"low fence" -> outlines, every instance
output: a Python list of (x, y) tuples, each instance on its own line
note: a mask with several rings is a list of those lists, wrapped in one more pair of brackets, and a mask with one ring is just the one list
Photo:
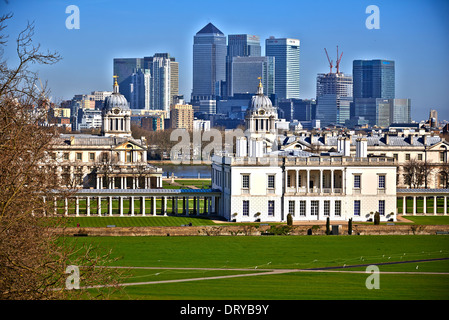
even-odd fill
[[(66, 236), (237, 236), (241, 235), (245, 236), (286, 235), (322, 235), (326, 234), (326, 226), (322, 225), (310, 226), (291, 226), (281, 225), (275, 226), (236, 225), (232, 226), (190, 226), (168, 227), (101, 227), (73, 228), (55, 229), (56, 233)], [(352, 229), (352, 235), (424, 235), (449, 234), (449, 225), (360, 225), (354, 224)], [(348, 235), (348, 229), (347, 225), (333, 225), (331, 229), (334, 235)]]

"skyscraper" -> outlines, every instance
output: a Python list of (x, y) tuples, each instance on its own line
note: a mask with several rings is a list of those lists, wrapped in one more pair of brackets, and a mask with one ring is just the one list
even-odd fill
[(275, 93), (279, 99), (299, 98), (300, 94), (300, 70), (299, 66), (300, 56), (300, 40), (297, 39), (283, 38), (278, 39), (273, 37), (268, 38), (270, 39), (266, 39), (266, 56), (270, 56), (275, 57)]
[(381, 110), (383, 104), (379, 104), (377, 99), (395, 99), (395, 61), (375, 59), (377, 60), (353, 60), (353, 96), (354, 100), (352, 106), (351, 117), (363, 117), (371, 125), (379, 125), (384, 126), (386, 122), (385, 117), (380, 117), (377, 115), (385, 113)]
[(395, 62), (388, 60), (353, 60), (353, 95), (354, 99), (361, 98), (370, 98), (395, 99)]
[[(234, 57), (260, 57), (261, 55), (260, 37), (255, 35), (243, 34), (236, 34), (234, 35), (228, 35), (228, 41), (226, 61), (226, 96), (231, 96), (234, 94), (231, 92), (233, 79), (232, 78), (232, 61)], [(257, 88), (258, 81), (257, 83), (253, 88)]]
[(113, 75), (118, 76), (117, 82), (120, 87), (121, 93), (128, 101), (131, 101), (130, 87), (132, 74), (138, 69), (143, 69), (143, 58), (114, 58), (113, 61)]
[(323, 127), (331, 124), (344, 125), (346, 120), (350, 120), (350, 104), (352, 100), (353, 83), (352, 76), (340, 72), (336, 73), (318, 74), (317, 79), (316, 114), (316, 118), (320, 120)]
[(220, 89), (223, 83), (226, 79), (226, 56), (227, 48), (225, 35), (210, 22), (194, 36), (193, 53), (193, 88), (191, 100), (194, 101), (214, 99), (221, 94)]
[(165, 110), (168, 119), (170, 115), (170, 106), (172, 101), (173, 95), (171, 92), (172, 83), (171, 79), (173, 73), (171, 69), (173, 60), (168, 53), (156, 53), (153, 57), (144, 57), (144, 64), (146, 69), (150, 70), (151, 77), (150, 82), (150, 110)]
[(141, 109), (150, 110), (150, 82), (151, 78), (150, 71), (146, 69), (138, 69), (131, 75), (130, 94), (130, 109)]
[(229, 72), (229, 78), (230, 80), (228, 94), (232, 96), (237, 93), (245, 93), (256, 94), (257, 89), (260, 77), (267, 97), (274, 93), (275, 78), (274, 73), (275, 68), (274, 57), (238, 57), (231, 57)]

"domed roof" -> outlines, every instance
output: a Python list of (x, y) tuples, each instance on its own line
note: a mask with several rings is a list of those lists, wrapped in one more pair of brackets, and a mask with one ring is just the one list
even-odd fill
[(272, 104), (271, 100), (266, 96), (263, 94), (263, 90), (262, 83), (260, 82), (258, 87), (257, 94), (253, 96), (249, 104), (247, 112), (250, 114), (253, 113), (258, 113), (262, 109), (266, 112), (273, 113), (277, 112), (276, 111)]
[(129, 107), (127, 99), (123, 95), (119, 93), (119, 87), (117, 83), (116, 76), (114, 76), (115, 80), (113, 91), (113, 93), (105, 98), (104, 107), (103, 109), (106, 111), (108, 110), (112, 110), (114, 108), (119, 108), (123, 110), (129, 110)]

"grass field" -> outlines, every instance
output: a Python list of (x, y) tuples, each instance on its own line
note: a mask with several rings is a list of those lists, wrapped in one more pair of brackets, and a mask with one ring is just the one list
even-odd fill
[[(121, 258), (115, 265), (133, 268), (151, 267), (155, 269), (130, 269), (132, 276), (126, 283), (140, 282), (145, 284), (125, 287), (123, 295), (112, 297), (116, 299), (165, 299), (188, 300), (203, 299), (210, 300), (235, 299), (242, 300), (261, 299), (265, 300), (292, 299), (419, 299), (430, 300), (449, 299), (449, 260), (437, 261), (426, 261), (378, 266), (380, 270), (380, 289), (367, 290), (365, 283), (368, 274), (363, 273), (366, 267), (350, 268), (350, 266), (432, 259), (449, 257), (449, 236), (416, 236), (312, 236), (230, 237), (116, 237), (80, 238), (72, 241), (93, 243), (106, 248), (113, 248), (114, 255)], [(346, 266), (331, 272), (311, 272), (304, 269), (329, 267)], [(180, 279), (192, 279), (184, 282), (157, 282)], [(199, 281), (200, 277), (219, 277)], [(348, 272), (357, 270), (361, 273)], [(382, 274), (386, 271), (395, 273)]]

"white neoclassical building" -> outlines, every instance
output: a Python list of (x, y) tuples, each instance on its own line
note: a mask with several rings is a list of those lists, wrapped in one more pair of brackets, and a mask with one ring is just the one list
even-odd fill
[(237, 138), (236, 152), (231, 154), (217, 154), (212, 157), (212, 188), (221, 190), (221, 197), (217, 210), (218, 214), (229, 220), (241, 222), (266, 221), (286, 221), (288, 213), (292, 215), (293, 220), (324, 220), (328, 217), (332, 220), (347, 220), (351, 218), (355, 221), (366, 221), (373, 218), (374, 212), (380, 212), (381, 221), (396, 221), (396, 163), (394, 157), (374, 156), (367, 157), (367, 140), (362, 138), (356, 140), (356, 157), (349, 155), (349, 143), (343, 139), (339, 140), (337, 152), (313, 153), (302, 150), (281, 150), (277, 145), (277, 137), (274, 125), (277, 118), (277, 113), (270, 100), (263, 93), (263, 87), (259, 85), (258, 93), (253, 97), (248, 108), (246, 118), (246, 131), (244, 136)]
[(162, 169), (147, 164), (147, 146), (144, 138), (136, 139), (132, 137), (130, 124), (131, 112), (127, 100), (119, 91), (119, 86), (115, 80), (112, 94), (106, 98), (102, 112), (102, 127), (100, 135), (90, 134), (62, 134), (55, 140), (49, 153), (49, 158), (46, 164), (56, 173), (57, 185), (73, 189), (139, 189), (162, 188)]

